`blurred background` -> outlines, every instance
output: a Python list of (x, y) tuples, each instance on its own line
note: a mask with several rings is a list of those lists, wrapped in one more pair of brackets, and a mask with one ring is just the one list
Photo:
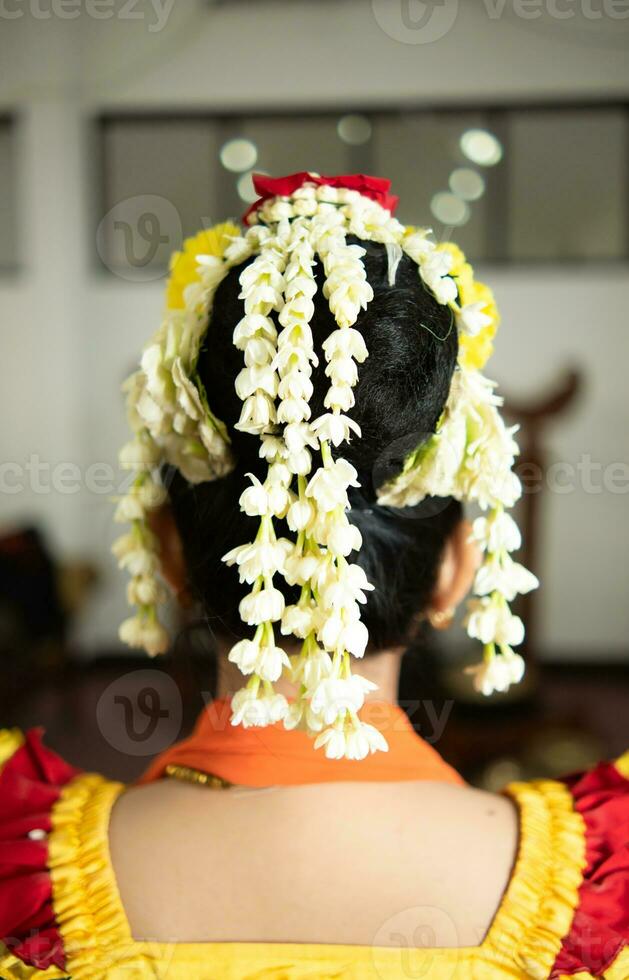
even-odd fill
[(510, 417), (522, 425), (520, 474), (527, 489), (520, 514), (527, 540), (524, 557), (543, 581), (521, 610), (528, 624), (529, 680), (512, 694), (480, 703), (461, 676), (461, 662), (471, 655), (459, 630), (444, 638), (427, 635), (405, 664), (401, 694), (418, 729), (473, 780), (496, 788), (515, 775), (555, 774), (621, 751), (629, 742), (629, 473), (627, 367), (629, 360), (629, 0), (11, 0), (0, 0), (0, 295), (3, 365), (0, 399), (3, 441), (0, 469), (0, 724), (45, 724), (51, 744), (79, 764), (131, 779), (157, 751), (185, 732), (212, 689), (212, 650), (198, 629), (182, 629), (174, 656), (157, 664), (131, 658), (118, 645), (117, 626), (126, 613), (124, 582), (110, 557), (112, 500), (126, 486), (115, 457), (127, 435), (120, 386), (159, 319), (169, 253), (198, 228), (243, 212), (253, 198), (251, 172), (368, 173), (391, 177), (402, 221), (431, 226), (437, 238), (458, 241), (497, 296), (504, 321), (488, 374), (500, 382)]

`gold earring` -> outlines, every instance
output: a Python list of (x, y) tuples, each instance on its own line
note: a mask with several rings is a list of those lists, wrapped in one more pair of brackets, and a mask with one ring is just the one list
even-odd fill
[(454, 618), (455, 610), (453, 607), (449, 607), (444, 610), (429, 610), (427, 614), (427, 618), (431, 626), (435, 629), (442, 630), (448, 628), (451, 624)]

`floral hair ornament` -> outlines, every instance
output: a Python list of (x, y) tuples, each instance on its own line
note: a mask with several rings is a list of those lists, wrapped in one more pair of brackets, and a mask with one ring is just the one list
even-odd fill
[[(366, 696), (375, 686), (351, 671), (352, 657), (363, 657), (369, 638), (359, 610), (372, 586), (361, 567), (350, 559), (362, 546), (360, 531), (348, 521), (348, 488), (358, 486), (356, 469), (342, 456), (341, 446), (361, 432), (351, 415), (359, 367), (369, 354), (356, 321), (374, 296), (362, 260), (365, 250), (348, 236), (385, 245), (391, 285), (403, 253), (417, 263), (419, 276), (438, 302), (451, 308), (459, 332), (459, 356), (447, 403), (435, 434), (407, 457), (401, 473), (379, 490), (380, 504), (406, 508), (433, 494), (474, 502), (486, 513), (474, 522), (474, 534), (484, 551), (466, 621), (469, 634), (484, 643), (484, 660), (472, 669), (475, 686), (486, 694), (503, 689), (523, 675), (523, 660), (513, 649), (523, 638), (523, 623), (509, 611), (508, 601), (537, 585), (536, 579), (509, 556), (520, 544), (519, 531), (507, 511), (520, 495), (520, 483), (511, 470), (518, 446), (499, 415), (495, 385), (482, 375), (499, 319), (490, 289), (474, 281), (472, 270), (456, 246), (433, 243), (427, 230), (407, 228), (391, 215), (398, 200), (389, 193), (390, 181), (360, 175), (329, 177), (304, 172), (283, 178), (253, 177), (260, 198), (245, 215), (246, 231), (227, 223), (200, 233), (173, 256), (163, 324), (144, 351), (139, 369), (126, 384), (129, 420), (134, 436), (121, 452), (121, 465), (136, 472), (132, 489), (118, 504), (116, 520), (131, 522), (131, 530), (113, 545), (120, 564), (131, 572), (127, 598), (138, 612), (120, 626), (121, 639), (154, 655), (168, 649), (168, 636), (158, 620), (157, 607), (163, 600), (156, 540), (149, 527), (150, 512), (165, 496), (154, 475), (162, 463), (172, 464), (191, 484), (220, 478), (235, 465), (226, 426), (213, 414), (196, 368), (199, 352), (210, 326), (215, 289), (231, 268), (251, 259), (239, 275), (244, 314), (234, 329), (233, 343), (243, 354), (243, 366), (234, 383), (243, 408), (236, 429), (260, 437), (260, 456), (269, 466), (263, 483), (252, 475), (240, 498), (240, 509), (260, 522), (255, 539), (237, 546), (222, 558), (250, 588), (238, 607), (249, 634), (232, 648), (228, 656), (248, 679), (232, 700), (232, 724), (263, 726), (282, 721), (286, 728), (304, 728), (330, 758), (359, 758), (388, 747), (382, 734), (358, 717)], [(312, 370), (317, 361), (310, 324), (318, 285), (313, 272), (316, 260), (323, 266), (323, 292), (337, 325), (322, 345), (329, 384), (322, 416), (311, 418)], [(298, 695), (291, 704), (273, 686), (284, 672), (297, 684)], [(298, 602), (287, 606), (277, 579), (299, 588)], [(298, 638), (301, 650), (290, 658), (281, 646), (281, 636)], [(276, 519), (285, 519), (291, 537), (277, 537)]]

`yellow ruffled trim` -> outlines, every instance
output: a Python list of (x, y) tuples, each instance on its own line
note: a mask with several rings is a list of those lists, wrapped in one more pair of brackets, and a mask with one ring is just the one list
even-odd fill
[(563, 937), (569, 932), (578, 900), (578, 894), (586, 864), (586, 830), (582, 816), (574, 810), (572, 796), (564, 784), (548, 780), (541, 780), (530, 783), (514, 783), (507, 787), (506, 793), (517, 802), (522, 814), (520, 850), (511, 883), (491, 930), (497, 932), (499, 942), (506, 943), (503, 950), (515, 949), (515, 959), (527, 976), (537, 980), (545, 980), (560, 950)]
[(6, 764), (19, 748), (21, 748), (25, 741), (22, 733), (18, 728), (12, 729), (0, 729), (0, 770)]
[(605, 980), (626, 980), (629, 976), (629, 948), (625, 947), (620, 952), (611, 966), (603, 974)]
[(629, 751), (627, 751), (614, 762), (614, 765), (617, 770), (624, 778), (629, 779)]
[(44, 970), (40, 970), (34, 967), (26, 965), (23, 961), (13, 955), (1, 941), (0, 944), (0, 980), (71, 980), (68, 972), (60, 970), (54, 966)]
[(88, 774), (77, 777), (65, 787), (52, 812), (53, 829), (49, 838), (49, 860), (53, 889), (53, 903), (63, 942), (68, 972), (74, 980), (99, 980), (115, 976), (124, 968), (124, 977), (152, 975), (139, 969), (134, 973), (134, 966), (144, 960), (132, 938), (121, 901), (111, 863), (108, 844), (108, 826), (112, 806), (124, 788), (122, 784), (109, 781), (98, 775)]

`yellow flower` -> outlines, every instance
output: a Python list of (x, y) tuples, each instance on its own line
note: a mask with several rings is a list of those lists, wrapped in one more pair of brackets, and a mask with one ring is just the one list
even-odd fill
[(196, 235), (185, 240), (183, 244), (183, 251), (173, 252), (170, 262), (170, 274), (167, 286), (167, 295), (166, 300), (168, 309), (182, 309), (185, 305), (183, 295), (185, 289), (189, 284), (199, 281), (196, 257), (201, 254), (222, 257), (233, 236), (240, 236), (241, 232), (237, 226), (230, 222), (226, 222), (201, 231)]
[(453, 259), (453, 264), (450, 274), (456, 279), (461, 305), (477, 302), (483, 302), (482, 310), (492, 321), (475, 336), (461, 335), (459, 339), (460, 349), (459, 359), (462, 366), (471, 369), (481, 370), (493, 352), (493, 340), (500, 322), (500, 318), (492, 291), (486, 284), (475, 281), (473, 270), (461, 249), (455, 243), (442, 243), (436, 248), (449, 252)]

